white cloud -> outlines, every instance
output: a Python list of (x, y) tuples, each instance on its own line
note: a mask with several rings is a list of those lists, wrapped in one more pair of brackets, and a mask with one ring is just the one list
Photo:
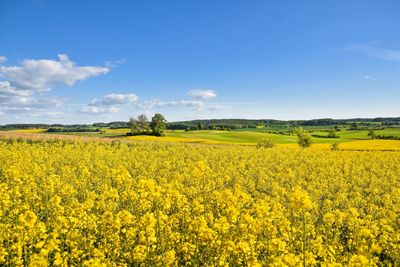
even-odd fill
[(93, 106), (112, 105), (119, 105), (124, 104), (133, 103), (137, 101), (139, 97), (137, 95), (130, 93), (132, 94), (108, 94), (101, 98), (97, 98), (92, 101), (89, 105)]
[(198, 110), (200, 110), (204, 107), (204, 103), (203, 101), (193, 100), (188, 100), (168, 101), (162, 101), (155, 99), (147, 101), (146, 101), (142, 104), (138, 105), (139, 109), (151, 109), (156, 108), (171, 107), (175, 107), (184, 106), (194, 108)]
[(0, 82), (0, 99), (1, 109), (4, 111), (9, 111), (18, 110), (19, 107), (28, 108), (42, 108), (56, 107), (62, 104), (61, 100), (55, 99), (39, 97), (39, 98), (33, 96), (33, 92), (28, 90), (18, 90), (10, 85), (7, 81), (5, 82)]
[(191, 90), (186, 93), (195, 99), (183, 100), (163, 101), (156, 99), (149, 100), (139, 104), (135, 107), (139, 110), (146, 110), (148, 111), (155, 108), (174, 107), (185, 107), (192, 108), (200, 112), (211, 112), (221, 110), (225, 110), (231, 107), (227, 105), (217, 104), (211, 104), (206, 101), (218, 96), (214, 90)]
[(43, 112), (39, 111), (38, 113), (32, 113), (28, 115), (31, 117), (35, 117), (33, 118), (42, 117), (51, 118), (56, 119), (68, 117), (68, 115), (63, 112), (53, 111), (47, 112)]
[(106, 67), (113, 68), (121, 64), (124, 64), (126, 61), (126, 59), (122, 59), (120, 60), (110, 61), (106, 61), (105, 64)]
[(67, 85), (72, 86), (78, 81), (83, 81), (90, 77), (108, 73), (110, 69), (106, 67), (92, 66), (78, 66), (67, 57), (69, 56), (61, 54), (63, 55), (58, 55), (58, 60), (38, 59), (40, 60), (27, 59), (23, 60), (20, 66), (0, 66), (0, 76), (2, 77), (10, 83), (10, 85), (20, 90), (29, 90), (38, 91), (49, 90), (52, 86), (61, 85)]
[(363, 44), (357, 44), (349, 47), (348, 50), (349, 50), (364, 54), (374, 58), (385, 60), (400, 62), (400, 50), (377, 48), (369, 45)]
[(208, 90), (195, 89), (187, 92), (188, 95), (196, 99), (205, 101), (208, 100), (212, 99), (217, 97), (217, 95), (215, 91), (210, 89)]
[(148, 109), (166, 107), (171, 107), (179, 105), (177, 101), (162, 101), (157, 99), (153, 99), (151, 100), (144, 101), (144, 103), (140, 103), (137, 107), (140, 109)]
[(11, 84), (7, 81), (0, 81), (0, 97), (3, 96), (19, 96), (24, 97), (29, 96), (33, 94), (33, 92), (28, 90), (16, 90), (18, 89), (10, 85)]
[(121, 108), (113, 107), (104, 107), (92, 106), (86, 105), (81, 108), (81, 112), (90, 114), (94, 114), (111, 113), (115, 113), (121, 110), (119, 109)]
[(198, 110), (199, 110), (203, 109), (204, 105), (204, 102), (203, 101), (193, 100), (182, 100), (178, 102), (181, 102), (179, 103), (185, 106), (194, 108)]
[(0, 56), (0, 64), (6, 61), (8, 59), (4, 56)]
[(51, 108), (53, 108), (60, 107), (62, 103), (60, 100), (56, 99), (37, 98), (31, 97), (5, 97), (0, 95), (0, 105), (1, 103), (0, 109), (7, 112), (12, 112), (12, 111), (20, 108), (25, 109), (29, 108), (36, 109), (47, 110)]
[[(59, 55), (58, 60), (38, 59), (40, 60), (27, 59), (23, 60), (21, 64), (16, 66), (6, 66), (0, 65), (0, 76), (5, 80), (0, 82), (0, 110), (3, 114), (24, 113), (31, 117), (45, 118), (58, 118), (65, 117), (65, 114), (54, 108), (60, 108), (62, 103), (59, 99), (49, 98), (38, 92), (50, 90), (52, 86), (63, 85), (73, 86), (77, 81), (83, 81), (90, 77), (108, 73), (110, 69), (106, 67), (96, 66), (79, 66), (70, 60), (67, 55)], [(106, 109), (88, 109), (88, 112), (116, 112), (114, 107)], [(104, 101), (118, 101), (118, 95), (111, 95), (109, 99), (105, 97)], [(0, 63), (5, 61), (6, 57), (0, 57)], [(129, 96), (127, 100), (131, 100), (133, 96)]]
[(80, 111), (84, 113), (92, 114), (111, 113), (115, 113), (121, 110), (118, 106), (124, 105), (136, 102), (139, 98), (136, 94), (131, 93), (129, 94), (108, 94), (103, 97), (95, 99), (90, 103), (81, 107)]

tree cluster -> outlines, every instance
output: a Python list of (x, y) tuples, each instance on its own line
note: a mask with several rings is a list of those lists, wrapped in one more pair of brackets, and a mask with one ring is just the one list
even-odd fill
[(142, 114), (135, 118), (134, 117), (130, 118), (129, 124), (131, 131), (128, 135), (148, 135), (163, 136), (163, 133), (166, 128), (166, 120), (162, 114), (158, 113), (156, 113), (151, 119), (151, 121), (149, 121), (146, 115)]

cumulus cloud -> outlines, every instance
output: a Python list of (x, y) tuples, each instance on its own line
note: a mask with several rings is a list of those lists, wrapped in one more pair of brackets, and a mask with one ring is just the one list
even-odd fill
[(204, 101), (212, 99), (217, 97), (217, 95), (215, 91), (210, 89), (207, 90), (195, 89), (187, 92), (187, 94), (195, 99)]
[(4, 56), (0, 56), (0, 64), (6, 61), (8, 59)]
[(210, 100), (217, 97), (217, 93), (213, 90), (203, 90), (198, 89), (194, 90), (191, 90), (186, 93), (194, 99), (188, 99), (169, 101), (163, 101), (156, 99), (149, 100), (137, 105), (136, 104), (136, 108), (140, 110), (150, 110), (155, 108), (174, 107), (183, 107), (192, 108), (200, 112), (211, 112), (221, 110), (225, 110), (231, 107), (227, 105), (218, 104), (214, 104), (207, 102)]
[[(19, 65), (13, 66), (8, 66), (0, 65), (0, 77), (5, 80), (0, 82), (0, 110), (3, 114), (16, 113), (27, 113), (32, 117), (56, 118), (64, 116), (63, 113), (53, 109), (61, 107), (62, 103), (59, 99), (49, 98), (38, 92), (51, 90), (52, 87), (59, 85), (65, 85), (72, 86), (77, 82), (87, 80), (85, 79), (107, 73), (111, 70), (107, 67), (97, 66), (79, 66), (69, 59), (67, 55), (58, 55), (58, 60), (42, 59), (35, 60), (33, 59), (25, 59)], [(108, 101), (112, 101), (114, 97), (114, 101), (118, 101), (118, 95), (109, 97), (111, 99), (104, 99), (104, 104)], [(6, 57), (0, 57), (0, 63), (5, 61)], [(95, 112), (101, 112), (101, 110), (92, 110)], [(131, 95), (128, 99), (133, 99)], [(116, 110), (112, 108), (108, 110)]]
[(39, 60), (27, 59), (23, 60), (19, 66), (0, 66), (0, 76), (10, 83), (11, 86), (21, 90), (27, 90), (40, 91), (47, 90), (56, 85), (67, 85), (72, 86), (78, 81), (83, 81), (90, 77), (108, 73), (110, 69), (106, 67), (94, 66), (77, 66), (74, 62), (69, 59), (67, 55), (62, 54), (58, 56), (58, 60), (40, 59)]
[(104, 107), (92, 106), (86, 105), (81, 108), (80, 111), (84, 113), (93, 114), (111, 113), (115, 113), (121, 110), (119, 109), (121, 108), (113, 107)]
[(28, 90), (16, 90), (18, 89), (14, 87), (7, 81), (0, 81), (0, 97), (5, 96), (17, 96), (24, 97), (29, 96), (33, 94), (34, 93)]
[(94, 99), (93, 101), (88, 104), (81, 107), (80, 111), (84, 113), (94, 114), (109, 113), (116, 113), (122, 109), (117, 106), (120, 106), (136, 102), (140, 98), (135, 94), (131, 93), (127, 94), (119, 94), (113, 93), (115, 94), (109, 94), (102, 97)]
[(24, 110), (28, 111), (33, 110), (41, 110), (43, 111), (48, 110), (54, 108), (60, 107), (62, 102), (57, 99), (34, 98), (30, 97), (10, 98), (4, 98), (0, 96), (0, 109), (4, 112), (11, 113), (16, 110)]
[(112, 105), (119, 105), (124, 104), (133, 103), (137, 101), (139, 97), (137, 95), (130, 93), (132, 94), (108, 94), (101, 98), (97, 98), (92, 101), (89, 105), (93, 106)]
[(9, 84), (6, 80), (5, 82), (0, 82), (0, 97), (1, 109), (4, 111), (11, 111), (19, 108), (17, 107), (30, 108), (43, 108), (56, 107), (61, 105), (61, 101), (57, 99), (46, 98), (40, 97), (36, 97), (32, 96), (34, 92), (27, 90), (18, 90), (14, 87)]
[(11, 114), (23, 114), (26, 122), (26, 116), (38, 118), (42, 120), (66, 117), (67, 115), (61, 116), (62, 112), (53, 109), (59, 109), (61, 101), (54, 99), (50, 99), (27, 97), (19, 98), (7, 99), (6, 103), (2, 103), (3, 101), (0, 97), (0, 112), (8, 116)]

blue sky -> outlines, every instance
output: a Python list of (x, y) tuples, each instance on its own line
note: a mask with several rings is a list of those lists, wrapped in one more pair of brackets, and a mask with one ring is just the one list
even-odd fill
[(400, 1), (355, 1), (242, 1), (229, 0), (207, 1), (184, 0), (180, 1), (50, 1), (46, 0), (8, 1), (0, 1), (0, 124), (13, 123), (90, 123), (103, 121), (126, 120), (131, 116), (144, 113), (150, 116), (157, 111), (163, 113), (169, 121), (203, 118), (264, 118), (285, 119), (338, 118), (390, 116), (400, 116)]

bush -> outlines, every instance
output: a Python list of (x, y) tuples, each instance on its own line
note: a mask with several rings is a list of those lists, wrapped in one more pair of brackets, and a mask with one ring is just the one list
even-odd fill
[(330, 129), (332, 130), (329, 130), (329, 132), (327, 136), (327, 138), (337, 138), (336, 131), (334, 129)]
[(129, 132), (125, 134), (128, 136), (135, 136), (142, 135), (153, 136), (157, 136), (162, 137), (160, 136), (165, 136), (164, 132), (157, 132), (147, 131), (145, 132)]
[(367, 135), (368, 136), (372, 138), (370, 139), (375, 139), (376, 137), (374, 130), (370, 129)]
[(257, 148), (272, 148), (276, 145), (270, 140), (272, 139), (266, 138), (262, 138), (264, 139), (260, 139), (257, 144)]
[(339, 150), (339, 143), (337, 142), (333, 142), (335, 143), (332, 143), (330, 147), (331, 149), (331, 151), (335, 151)]
[(298, 137), (298, 143), (301, 148), (307, 148), (311, 146), (312, 144), (311, 136), (310, 133), (305, 130), (301, 127), (297, 129), (296, 133)]

